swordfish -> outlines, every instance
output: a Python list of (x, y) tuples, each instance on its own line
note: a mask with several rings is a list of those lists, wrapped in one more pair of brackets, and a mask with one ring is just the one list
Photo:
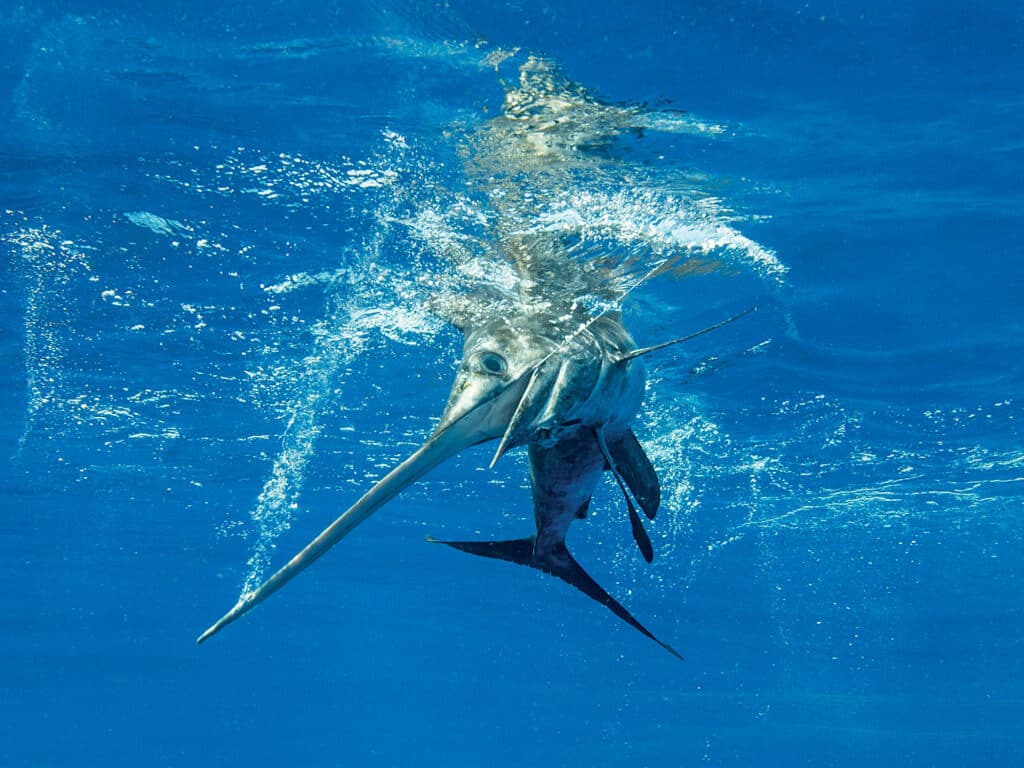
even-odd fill
[(536, 529), (532, 536), (508, 541), (437, 541), (464, 552), (525, 565), (558, 577), (608, 608), (611, 612), (680, 659), (678, 652), (653, 634), (584, 571), (566, 548), (566, 536), (572, 522), (585, 517), (595, 488), (606, 471), (613, 476), (625, 499), (631, 531), (644, 559), (651, 562), (654, 551), (636, 507), (653, 520), (660, 503), (659, 483), (654, 469), (630, 427), (644, 396), (645, 374), (639, 356), (709, 331), (741, 317), (746, 312), (693, 334), (651, 347), (638, 349), (615, 311), (586, 318), (567, 333), (564, 316), (555, 319), (549, 312), (525, 310), (517, 315), (498, 316), (471, 326), (456, 322), (465, 335), (464, 352), (442, 419), (424, 444), (382, 479), (261, 586), (242, 596), (236, 605), (197, 639), (200, 644), (254, 608), (318, 559), (377, 510), (432, 469), (467, 447), (499, 439), (491, 466), (511, 448), (527, 445)]

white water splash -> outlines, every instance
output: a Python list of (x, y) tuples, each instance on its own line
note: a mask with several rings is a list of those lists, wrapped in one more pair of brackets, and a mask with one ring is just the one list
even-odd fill
[(141, 211), (125, 212), (124, 217), (134, 225), (148, 229), (156, 234), (170, 236), (190, 232), (191, 228), (176, 220), (165, 218), (149, 212)]
[(651, 248), (655, 255), (678, 250), (700, 257), (723, 258), (766, 279), (780, 284), (787, 270), (775, 253), (739, 232), (730, 223), (733, 216), (720, 199), (710, 196), (682, 196), (653, 189), (638, 187), (610, 193), (587, 190), (571, 190), (560, 196), (551, 206), (536, 217), (535, 230), (578, 234), (587, 239), (611, 239), (627, 245), (643, 245)]
[(340, 372), (371, 348), (374, 333), (401, 343), (415, 344), (441, 330), (438, 321), (424, 313), (394, 304), (387, 306), (380, 304), (372, 289), (378, 284), (371, 272), (367, 276), (369, 292), (359, 293), (360, 285), (352, 286), (357, 292), (353, 295), (339, 293), (330, 297), (328, 315), (314, 329), (314, 349), (301, 361), (302, 371), (285, 372), (286, 378), (301, 381), (301, 385), (289, 408), (289, 419), (268, 478), (250, 514), (254, 529), (253, 543), (241, 596), (246, 597), (264, 581), (272, 561), (276, 540), (289, 528), (299, 508), (298, 499), (304, 485), (307, 466), (315, 454), (323, 417), (335, 400)]
[[(340, 373), (371, 348), (374, 336), (413, 345), (439, 332), (441, 323), (427, 313), (422, 301), (412, 300), (423, 291), (412, 276), (395, 274), (381, 265), (386, 259), (384, 251), (400, 200), (398, 194), (387, 194), (376, 185), (359, 185), (381, 193), (375, 211), (378, 224), (360, 247), (356, 262), (344, 268), (313, 273), (299, 272), (262, 288), (270, 296), (280, 296), (302, 290), (324, 290), (328, 310), (312, 329), (313, 349), (297, 363), (295, 370), (274, 369), (267, 375), (278, 385), (281, 379), (300, 382), (287, 407), (288, 419), (278, 453), (250, 516), (253, 528), (252, 548), (240, 597), (245, 598), (266, 579), (278, 537), (289, 529), (297, 511), (308, 465), (314, 454), (325, 414), (336, 397)], [(392, 131), (383, 132), (384, 152), (373, 163), (369, 173), (357, 176), (362, 179), (386, 179), (388, 187), (401, 176), (408, 145), (404, 137)], [(293, 184), (285, 177), (283, 185)]]
[(248, 596), (263, 581), (271, 561), (276, 539), (290, 527), (293, 515), (298, 508), (298, 496), (304, 483), (306, 467), (315, 450), (316, 442), (321, 430), (320, 421), (333, 387), (333, 382), (340, 368), (355, 359), (365, 347), (365, 335), (354, 325), (346, 307), (335, 297), (333, 310), (323, 324), (329, 330), (316, 336), (314, 351), (304, 360), (307, 364), (304, 373), (294, 372), (302, 377), (303, 385), (301, 392), (291, 405), (291, 415), (281, 440), (280, 449), (250, 517), (255, 528), (254, 543), (247, 564), (248, 570), (242, 590), (242, 596)]

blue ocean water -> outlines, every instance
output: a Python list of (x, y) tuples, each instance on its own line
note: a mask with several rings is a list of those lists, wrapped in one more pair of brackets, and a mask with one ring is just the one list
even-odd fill
[[(68, 2), (0, 5), (0, 215), (3, 379), (0, 685), (0, 762), (10, 767), (107, 764), (348, 765), (1014, 765), (1024, 760), (1024, 529), (1022, 208), (1024, 204), (1024, 15), (1016, 4), (704, 2), (599, 7), (581, 2), (320, 4)], [(538, 573), (424, 544), (424, 536), (490, 539), (529, 535), (534, 519), (522, 449), (490, 468), (487, 446), (466, 451), (402, 494), (281, 593), (199, 648), (194, 638), (420, 444), (442, 413), (462, 339), (430, 310), (435, 287), (482, 270), (474, 256), (494, 218), (470, 171), (475, 145), (533, 60), (586, 91), (589, 107), (633, 109), (646, 123), (589, 151), (595, 163), (536, 203), (536, 226), (581, 228), (609, 248), (698, 265), (689, 277), (651, 279), (623, 302), (625, 322), (640, 344), (656, 344), (757, 305), (754, 316), (648, 359), (648, 394), (635, 428), (661, 477), (664, 504), (651, 530), (655, 563), (638, 558), (610, 480), (569, 536), (576, 558), (651, 629), (687, 657), (681, 663), (565, 584)]]

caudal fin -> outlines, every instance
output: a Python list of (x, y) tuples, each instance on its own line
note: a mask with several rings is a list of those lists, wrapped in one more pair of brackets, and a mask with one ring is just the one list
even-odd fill
[(571, 555), (563, 543), (556, 544), (541, 558), (535, 557), (535, 537), (514, 540), (485, 542), (444, 541), (428, 537), (428, 541), (447, 545), (464, 552), (485, 557), (504, 560), (534, 568), (558, 577), (603, 605), (625, 622), (658, 644), (678, 659), (684, 659), (674, 648), (659, 639), (638, 621), (631, 613), (596, 582)]
[(427, 535), (426, 540), (431, 543), (440, 543), (465, 552), (485, 557), (504, 560), (523, 565), (532, 566), (534, 546), (534, 537), (503, 541), (469, 541), (465, 542), (453, 541), (443, 541)]

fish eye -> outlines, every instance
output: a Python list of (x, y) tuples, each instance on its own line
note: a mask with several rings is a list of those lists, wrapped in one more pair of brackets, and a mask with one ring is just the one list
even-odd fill
[(478, 361), (480, 366), (483, 371), (489, 374), (498, 375), (503, 375), (507, 370), (507, 361), (500, 355), (493, 352), (485, 352), (480, 355)]

